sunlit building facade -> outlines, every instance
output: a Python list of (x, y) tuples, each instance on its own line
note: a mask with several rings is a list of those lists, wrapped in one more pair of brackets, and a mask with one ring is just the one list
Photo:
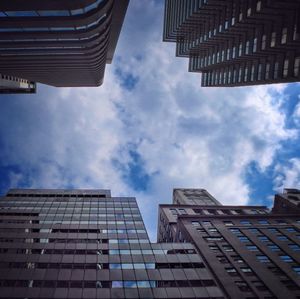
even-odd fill
[(165, 0), (164, 41), (176, 42), (176, 56), (189, 58), (189, 70), (193, 72), (201, 72), (201, 86), (239, 86), (300, 81), (300, 0), (276, 0), (272, 1), (264, 0), (243, 1), (239, 0), (218, 1), (210, 0)]
[(23, 1), (2, 0), (0, 4), (0, 73), (9, 76), (21, 78), (31, 81), (61, 87), (96, 86), (102, 85), (106, 63), (111, 63), (115, 50), (125, 15), (129, 0), (116, 1), (112, 0), (73, 0), (57, 1), (49, 0), (37, 1), (33, 0)]

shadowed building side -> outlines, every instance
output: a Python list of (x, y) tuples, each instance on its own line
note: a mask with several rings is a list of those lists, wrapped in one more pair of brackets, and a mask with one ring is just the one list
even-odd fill
[(0, 73), (50, 85), (60, 87), (98, 86), (102, 85), (106, 63), (111, 63), (125, 15), (129, 0), (120, 1), (108, 0), (75, 0), (57, 1), (51, 0), (39, 1), (33, 0), (25, 1), (10, 1), (6, 0), (0, 2)]
[(189, 58), (189, 71), (202, 73), (201, 80), (202, 86), (221, 86), (226, 87), (291, 82), (300, 81), (300, 0), (285, 1), (281, 0), (255, 0), (251, 1), (231, 0), (226, 1), (208, 0), (165, 0), (165, 7), (164, 30), (163, 37), (164, 41), (176, 42), (176, 56)]

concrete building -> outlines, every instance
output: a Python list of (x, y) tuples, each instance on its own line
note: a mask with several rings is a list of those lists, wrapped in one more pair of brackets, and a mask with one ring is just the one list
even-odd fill
[(251, 0), (247, 1), (237, 0), (220, 1), (216, 0), (165, 0), (164, 32), (163, 37), (164, 41), (176, 42), (176, 56), (189, 58), (189, 71), (202, 73), (201, 82), (202, 86), (240, 86), (300, 81), (300, 0)]
[(112, 0), (67, 0), (63, 1), (47, 0), (40, 1), (32, 0), (25, 1), (17, 0), (2, 0), (0, 4), (0, 73), (7, 76), (23, 78), (31, 82), (38, 82), (49, 85), (60, 87), (97, 86), (102, 85), (106, 63), (111, 63), (115, 50), (125, 15), (129, 0), (116, 1)]
[[(275, 204), (272, 213), (264, 206), (225, 206), (217, 203), (209, 193), (202, 189), (175, 189), (173, 195), (173, 204), (160, 206), (158, 230), (158, 243), (188, 242), (193, 243), (207, 267), (211, 270), (219, 286), (226, 295), (226, 298), (236, 299), (247, 298), (300, 298), (300, 212), (287, 208), (287, 204), (282, 207), (282, 202), (286, 203), (287, 199), (293, 202), (299, 200), (300, 190), (287, 189), (284, 194), (275, 196)], [(210, 199), (213, 203), (209, 204)]]

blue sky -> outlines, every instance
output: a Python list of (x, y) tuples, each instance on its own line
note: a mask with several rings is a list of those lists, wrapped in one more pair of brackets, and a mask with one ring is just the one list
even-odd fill
[(114, 59), (112, 65), (107, 66), (104, 83), (100, 88), (56, 88), (39, 85), (37, 95), (13, 95), (1, 96), (0, 125), (0, 186), (2, 195), (10, 188), (110, 188), (114, 196), (136, 196), (150, 235), (155, 240), (158, 203), (171, 203), (172, 188), (177, 187), (204, 187), (224, 204), (260, 204), (271, 205), (274, 192), (280, 191), (285, 187), (300, 187), (300, 147), (299, 136), (300, 124), (299, 83), (239, 88), (200, 88), (200, 74), (188, 73), (188, 59), (175, 58), (175, 44), (162, 42), (163, 15), (163, 1), (143, 0), (131, 0)]

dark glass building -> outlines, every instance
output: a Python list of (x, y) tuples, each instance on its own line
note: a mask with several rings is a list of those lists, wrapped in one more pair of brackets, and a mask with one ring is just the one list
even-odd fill
[(300, 81), (300, 0), (228, 0), (224, 1), (210, 0), (165, 0), (165, 9), (164, 30), (163, 41), (176, 42), (176, 56), (189, 58), (189, 71), (202, 73), (201, 86), (239, 86)]
[(39, 1), (35, 0), (1, 0), (0, 5), (0, 73), (7, 76), (22, 78), (31, 81), (61, 87), (98, 86), (102, 84), (106, 63), (111, 63), (128, 4), (129, 0), (116, 1), (112, 0), (66, 0), (62, 1), (50, 0)]
[(135, 197), (112, 197), (109, 190), (10, 190), (0, 201), (0, 298), (19, 299), (47, 298), (66, 299), (85, 298), (89, 299), (102, 298), (209, 298), (219, 299), (225, 298), (224, 292), (217, 286), (217, 282), (192, 243), (150, 243)]
[(263, 298), (278, 298), (282, 299), (289, 298), (300, 298), (300, 214), (299, 210), (300, 196), (300, 190), (287, 188), (283, 194), (276, 195), (272, 213), (264, 206), (229, 206), (219, 204), (208, 192), (202, 189), (174, 189), (173, 204), (160, 205), (158, 232), (158, 242), (162, 243), (185, 242), (193, 243), (206, 266), (210, 269), (218, 285), (225, 294), (226, 298), (246, 299)]

